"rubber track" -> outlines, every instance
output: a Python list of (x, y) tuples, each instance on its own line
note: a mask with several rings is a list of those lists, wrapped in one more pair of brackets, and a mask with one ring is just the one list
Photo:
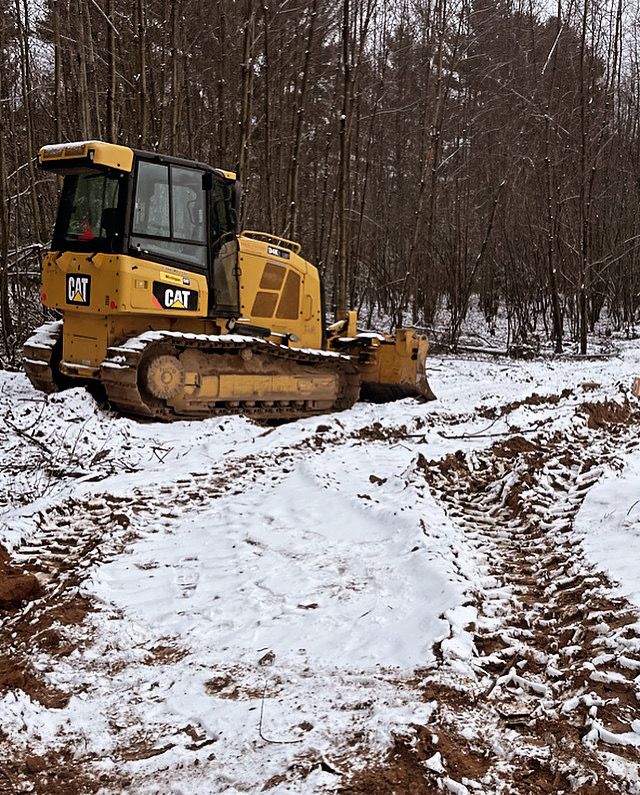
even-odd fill
[(57, 335), (50, 345), (36, 334), (27, 340), (23, 348), (23, 366), (30, 381), (37, 390), (49, 394), (57, 392), (60, 388), (54, 377), (52, 362), (56, 345), (62, 340), (62, 324), (60, 324)]
[[(173, 332), (156, 332), (153, 340), (140, 339), (142, 344), (139, 348), (131, 347), (130, 340), (126, 345), (109, 348), (101, 370), (101, 381), (105, 388), (109, 402), (116, 408), (126, 414), (167, 421), (191, 419), (234, 414), (242, 414), (259, 421), (278, 421), (293, 420), (350, 408), (358, 399), (360, 387), (357, 365), (346, 357), (328, 357), (320, 353), (284, 347), (249, 338), (245, 341), (239, 340), (208, 338), (204, 335), (180, 335)], [(141, 362), (153, 347), (165, 347), (169, 345), (181, 352), (189, 348), (209, 350), (213, 356), (219, 353), (239, 353), (243, 349), (254, 351), (257, 357), (266, 356), (303, 365), (317, 365), (319, 373), (326, 372), (339, 373), (343, 384), (333, 407), (316, 409), (291, 405), (291, 400), (275, 401), (273, 406), (257, 405), (233, 405), (229, 402), (216, 401), (217, 405), (212, 408), (206, 405), (188, 412), (178, 414), (170, 407), (151, 406), (146, 403), (138, 388), (138, 373)]]

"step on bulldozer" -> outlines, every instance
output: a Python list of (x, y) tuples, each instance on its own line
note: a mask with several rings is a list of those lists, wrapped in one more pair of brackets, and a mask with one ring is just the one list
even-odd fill
[(234, 173), (196, 162), (92, 140), (41, 147), (38, 156), (40, 169), (62, 176), (62, 188), (51, 248), (42, 263), (42, 303), (63, 317), (40, 328), (24, 345), (24, 368), (34, 387), (46, 393), (81, 384), (100, 383), (111, 405), (125, 414), (162, 420), (207, 417), (240, 412), (261, 420), (288, 420), (349, 408), (360, 398), (382, 402), (404, 397), (433, 398), (425, 373), (427, 339), (412, 329), (398, 329), (394, 334), (358, 333), (355, 311), (326, 328), (319, 271), (300, 256), (300, 244), (271, 234), (236, 228), (241, 191)]

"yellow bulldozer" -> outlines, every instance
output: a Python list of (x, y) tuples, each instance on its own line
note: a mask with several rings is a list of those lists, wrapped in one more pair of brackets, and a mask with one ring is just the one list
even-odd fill
[(24, 368), (35, 388), (47, 393), (78, 384), (101, 383), (110, 404), (125, 414), (164, 420), (242, 413), (264, 421), (288, 420), (348, 408), (360, 398), (383, 401), (404, 397), (433, 398), (424, 370), (428, 340), (411, 329), (398, 329), (394, 335), (357, 332), (355, 311), (326, 327), (319, 271), (300, 256), (300, 244), (274, 235), (237, 228), (240, 186), (234, 173), (196, 162), (93, 140), (45, 146), (38, 153), (39, 167), (64, 178), (51, 246), (42, 263), (42, 303), (62, 313), (62, 319), (42, 326), (24, 345)]

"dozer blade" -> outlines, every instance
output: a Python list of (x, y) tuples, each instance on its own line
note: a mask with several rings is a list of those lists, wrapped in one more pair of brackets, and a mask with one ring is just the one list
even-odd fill
[(362, 333), (353, 338), (342, 338), (339, 349), (354, 355), (358, 351), (361, 383), (360, 398), (378, 403), (389, 402), (409, 397), (423, 401), (434, 400), (436, 396), (431, 389), (426, 376), (426, 358), (428, 350), (428, 342), (425, 336), (417, 334), (414, 329), (398, 329), (394, 336), (369, 333)]
[(411, 397), (416, 399), (421, 402), (435, 400), (436, 396), (431, 389), (425, 376), (423, 383), (409, 384), (395, 384), (365, 381), (361, 383), (360, 399), (375, 403), (385, 403)]

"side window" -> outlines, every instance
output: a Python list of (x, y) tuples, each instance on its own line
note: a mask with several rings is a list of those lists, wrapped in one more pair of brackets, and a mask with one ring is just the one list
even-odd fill
[(142, 161), (138, 165), (135, 202), (130, 245), (139, 255), (148, 254), (179, 261), (203, 268), (207, 266), (207, 255), (205, 217), (205, 194), (202, 184), (203, 171)]
[(132, 230), (134, 234), (141, 234), (167, 238), (171, 237), (169, 214), (169, 182), (168, 167), (158, 164), (141, 161), (138, 170), (136, 195), (133, 224)]
[(235, 233), (234, 225), (230, 212), (231, 190), (228, 185), (217, 180), (214, 180), (210, 194), (212, 209), (212, 240), (214, 248), (218, 245), (223, 242), (223, 238), (228, 238), (230, 233)]
[(202, 183), (203, 172), (197, 170), (177, 167), (172, 167), (171, 179), (173, 237), (193, 241), (205, 242), (205, 226), (204, 222), (205, 194)]
[(67, 241), (83, 241), (106, 240), (114, 235), (118, 200), (119, 178), (99, 173), (68, 175), (65, 179), (61, 206), (67, 215), (66, 226), (64, 237)]

